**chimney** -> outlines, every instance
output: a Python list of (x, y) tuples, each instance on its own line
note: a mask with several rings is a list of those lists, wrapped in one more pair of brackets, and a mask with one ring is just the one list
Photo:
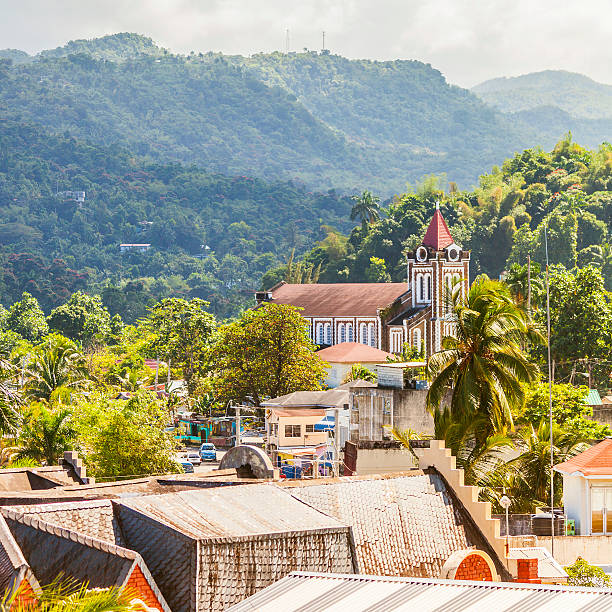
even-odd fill
[(537, 557), (532, 559), (517, 559), (517, 575), (516, 582), (538, 584), (542, 583), (539, 578), (538, 563)]

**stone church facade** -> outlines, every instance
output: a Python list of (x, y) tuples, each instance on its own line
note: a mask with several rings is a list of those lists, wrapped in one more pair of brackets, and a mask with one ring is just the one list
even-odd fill
[(401, 353), (406, 344), (419, 350), (424, 349), (427, 357), (440, 349), (444, 335), (453, 335), (455, 324), (449, 306), (450, 292), (455, 283), (460, 283), (464, 296), (469, 288), (469, 270), (470, 254), (455, 243), (440, 211), (436, 209), (421, 244), (407, 256), (407, 281), (403, 283), (364, 283), (296, 284), (280, 283), (266, 292), (256, 292), (258, 305), (266, 302), (290, 304), (302, 309), (301, 314), (308, 321), (311, 340), (320, 346), (329, 346), (344, 342), (359, 342), (393, 353)]

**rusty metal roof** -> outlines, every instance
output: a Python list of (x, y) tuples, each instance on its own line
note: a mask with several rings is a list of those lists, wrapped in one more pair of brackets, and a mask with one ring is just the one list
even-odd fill
[(337, 519), (326, 515), (300, 502), (276, 486), (265, 484), (255, 485), (240, 485), (133, 498), (120, 500), (120, 506), (143, 514), (195, 540), (212, 540), (222, 541), (249, 538), (253, 536), (327, 530), (347, 530), (347, 526)]
[(297, 612), (341, 611), (362, 612), (434, 612), (489, 612), (493, 610), (519, 612), (531, 612), (535, 610), (556, 610), (564, 612), (590, 611), (599, 612), (612, 609), (612, 591), (593, 588), (549, 585), (414, 578), (404, 578), (347, 574), (343, 575), (335, 574), (295, 572), (240, 603), (229, 608), (228, 612)]
[(445, 562), (454, 551), (474, 546), (490, 553), (501, 572), (499, 561), (466, 512), (437, 473), (381, 479), (337, 479), (332, 483), (289, 489), (291, 495), (315, 508), (352, 526), (360, 573), (399, 576), (438, 577)]

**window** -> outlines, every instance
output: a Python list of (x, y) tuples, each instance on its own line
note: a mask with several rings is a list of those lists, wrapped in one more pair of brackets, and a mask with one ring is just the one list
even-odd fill
[(324, 328), (325, 330), (325, 344), (330, 345), (332, 344), (332, 331), (331, 324), (327, 323), (326, 323)]
[(420, 351), (422, 347), (421, 346), (421, 330), (419, 329), (414, 329), (412, 335), (412, 347)]
[(342, 343), (346, 342), (346, 333), (345, 324), (341, 322), (338, 326), (338, 331), (339, 343)]
[(316, 327), (316, 343), (320, 345), (324, 343), (323, 326), (323, 324), (319, 323), (318, 323)]
[(304, 427), (306, 427), (306, 433), (314, 433), (315, 429), (314, 428), (314, 424), (308, 424)]
[(369, 322), (368, 327), (369, 344), (374, 347), (376, 346), (375, 327), (374, 323), (370, 323)]
[(368, 336), (367, 327), (365, 323), (361, 323), (360, 328), (361, 343), (367, 345), (368, 343)]
[(354, 339), (353, 326), (350, 322), (346, 324), (347, 336), (347, 341), (350, 342), (354, 342)]
[(425, 278), (425, 286), (424, 290), (425, 290), (424, 300), (426, 301), (430, 301), (431, 299), (431, 276), (430, 274), (426, 274), (424, 278)]
[(417, 277), (417, 301), (423, 301), (424, 299), (424, 278), (422, 274), (418, 274)]
[(400, 353), (402, 349), (402, 331), (393, 331), (391, 337), (391, 352), (396, 353)]
[(301, 425), (285, 425), (285, 437), (300, 437), (301, 435)]

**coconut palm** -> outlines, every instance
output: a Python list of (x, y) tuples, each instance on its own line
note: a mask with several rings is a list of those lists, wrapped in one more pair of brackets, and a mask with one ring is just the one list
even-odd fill
[(20, 406), (22, 402), (21, 397), (16, 388), (16, 385), (10, 381), (16, 378), (17, 371), (14, 365), (4, 359), (0, 359), (0, 433), (7, 434), (15, 433), (21, 421), (21, 417)]
[(374, 196), (371, 192), (364, 190), (361, 195), (354, 195), (351, 198), (355, 203), (351, 211), (350, 219), (353, 220), (360, 219), (364, 232), (367, 227), (367, 225), (377, 221), (380, 217), (379, 197)]
[(65, 408), (48, 408), (43, 404), (33, 405), (31, 416), (26, 420), (19, 437), (20, 450), (17, 454), (17, 458), (29, 458), (39, 462), (44, 462), (48, 465), (55, 465), (65, 450), (70, 450), (76, 437), (76, 431), (71, 422), (72, 412)]
[(90, 589), (87, 583), (83, 583), (73, 580), (64, 580), (60, 577), (49, 585), (43, 587), (41, 592), (34, 599), (30, 596), (22, 597), (27, 586), (23, 585), (14, 591), (8, 588), (0, 602), (0, 612), (143, 612), (151, 610), (138, 597), (134, 590), (117, 587), (113, 587), (102, 589)]
[(36, 349), (26, 371), (27, 382), (26, 387), (26, 395), (31, 399), (48, 401), (56, 389), (61, 388), (72, 390), (81, 388), (88, 383), (88, 373), (84, 356), (79, 352), (74, 344), (65, 338), (55, 334), (50, 336), (40, 345)]
[(450, 390), (449, 414), (455, 422), (471, 421), (481, 423), (482, 427), (474, 432), (480, 444), (492, 434), (505, 432), (513, 427), (512, 409), (522, 405), (524, 398), (522, 383), (530, 382), (536, 379), (538, 371), (536, 365), (529, 362), (522, 347), (527, 337), (532, 341), (543, 341), (542, 335), (534, 329), (527, 314), (514, 303), (507, 286), (483, 275), (473, 283), (465, 299), (462, 298), (461, 284), (457, 283), (452, 290), (452, 303), (455, 320), (455, 336), (445, 336), (442, 341), (442, 350), (432, 355), (428, 361), (427, 371), (432, 381), (427, 397), (427, 406), (432, 413), (442, 410), (441, 403)]

